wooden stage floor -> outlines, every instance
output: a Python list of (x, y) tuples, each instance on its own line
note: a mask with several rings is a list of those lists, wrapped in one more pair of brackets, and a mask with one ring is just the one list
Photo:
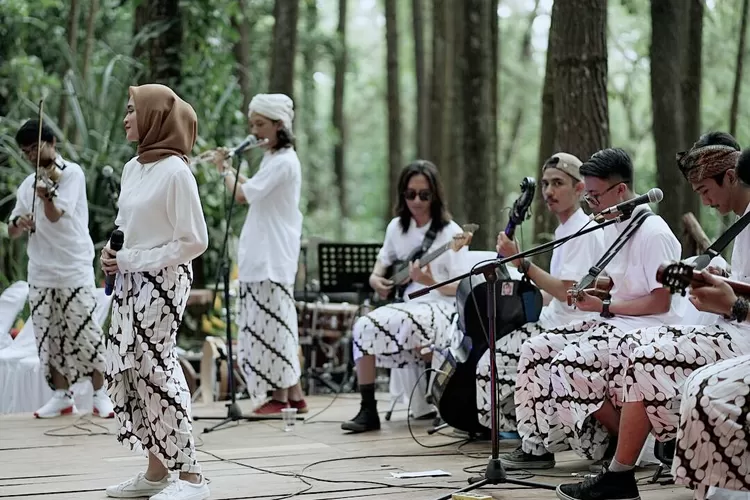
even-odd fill
[[(213, 499), (265, 499), (298, 498), (306, 500), (331, 499), (434, 499), (466, 485), (467, 478), (484, 469), (489, 451), (489, 442), (469, 443), (458, 449), (457, 437), (445, 430), (445, 435), (427, 436), (428, 422), (413, 424), (414, 433), (421, 442), (429, 446), (455, 442), (447, 446), (431, 449), (421, 447), (410, 437), (403, 407), (398, 407), (391, 422), (384, 422), (380, 432), (349, 436), (339, 430), (339, 421), (352, 417), (358, 409), (358, 395), (347, 394), (338, 397), (328, 409), (315, 415), (331, 403), (332, 396), (316, 396), (308, 399), (311, 420), (307, 423), (297, 422), (295, 432), (285, 434), (281, 421), (270, 421), (233, 424), (213, 433), (200, 434), (212, 421), (195, 422), (199, 458), (210, 484)], [(37, 420), (28, 415), (4, 415), (0, 420), (0, 499), (92, 500), (106, 498), (105, 487), (131, 477), (144, 468), (145, 460), (118, 444), (113, 435), (86, 435), (90, 432), (115, 432), (115, 422), (91, 417), (72, 416), (51, 420)], [(518, 475), (514, 477), (554, 484), (575, 480), (574, 473), (587, 473), (587, 463), (571, 453), (558, 454), (558, 467), (540, 476)], [(502, 485), (478, 490), (496, 499), (555, 499), (554, 491)], [(683, 487), (651, 485), (644, 478), (640, 493), (644, 500), (690, 500), (692, 493)], [(390, 472), (414, 472), (441, 469), (450, 473), (451, 477), (412, 479), (393, 479)], [(224, 415), (226, 410), (221, 402), (210, 405), (194, 404), (194, 414), (199, 416)], [(517, 441), (501, 441), (501, 452), (517, 447)], [(388, 406), (387, 395), (381, 395), (379, 407), (382, 413)], [(639, 471), (639, 477), (649, 478), (655, 469), (650, 468)], [(312, 487), (294, 474), (303, 474), (317, 479), (305, 479)], [(250, 401), (239, 402), (248, 413)], [(101, 429), (86, 421), (105, 425)]]

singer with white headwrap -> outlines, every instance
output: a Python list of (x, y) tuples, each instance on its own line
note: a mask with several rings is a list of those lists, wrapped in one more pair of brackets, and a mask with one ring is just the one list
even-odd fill
[(260, 141), (265, 141), (263, 158), (258, 172), (251, 179), (241, 175), (236, 180), (227, 160), (228, 151), (220, 148), (214, 156), (214, 161), (229, 191), (236, 193), (236, 201), (251, 205), (240, 236), (238, 253), (240, 292), (240, 310), (238, 315), (239, 337), (239, 362), (251, 395), (263, 395), (273, 390), (272, 398), (255, 411), (260, 414), (275, 414), (288, 407), (296, 408), (300, 414), (308, 411), (299, 382), (300, 374), (298, 328), (296, 307), (293, 295), (293, 287), (299, 258), (302, 223), (302, 215), (299, 209), (301, 185), (301, 166), (294, 148), (292, 129), (294, 110), (292, 99), (283, 94), (257, 94), (249, 105), (248, 116), (251, 132)]

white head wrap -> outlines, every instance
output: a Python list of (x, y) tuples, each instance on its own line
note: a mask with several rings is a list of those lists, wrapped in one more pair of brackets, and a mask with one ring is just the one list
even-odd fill
[(294, 105), (292, 99), (284, 94), (257, 94), (251, 101), (248, 109), (248, 113), (255, 112), (268, 118), (274, 120), (280, 120), (287, 129), (292, 133), (292, 124), (294, 116)]

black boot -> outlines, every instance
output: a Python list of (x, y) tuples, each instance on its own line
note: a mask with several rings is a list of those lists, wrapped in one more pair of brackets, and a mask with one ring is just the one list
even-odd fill
[(352, 420), (345, 422), (341, 426), (342, 430), (350, 431), (354, 433), (360, 433), (370, 431), (379, 430), (381, 426), (376, 404), (363, 402), (357, 415)]

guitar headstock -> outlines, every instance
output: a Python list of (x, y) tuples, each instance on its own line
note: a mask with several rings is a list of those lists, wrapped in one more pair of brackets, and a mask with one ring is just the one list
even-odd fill
[(454, 235), (451, 243), (451, 248), (455, 253), (465, 246), (468, 246), (471, 242), (474, 233), (479, 229), (479, 225), (475, 224), (466, 224), (462, 226), (463, 232), (458, 234)]
[(671, 262), (673, 263), (663, 264), (658, 269), (656, 277), (657, 281), (669, 289), (671, 293), (679, 293), (685, 297), (687, 288), (691, 286), (694, 280), (694, 266), (683, 262)]

